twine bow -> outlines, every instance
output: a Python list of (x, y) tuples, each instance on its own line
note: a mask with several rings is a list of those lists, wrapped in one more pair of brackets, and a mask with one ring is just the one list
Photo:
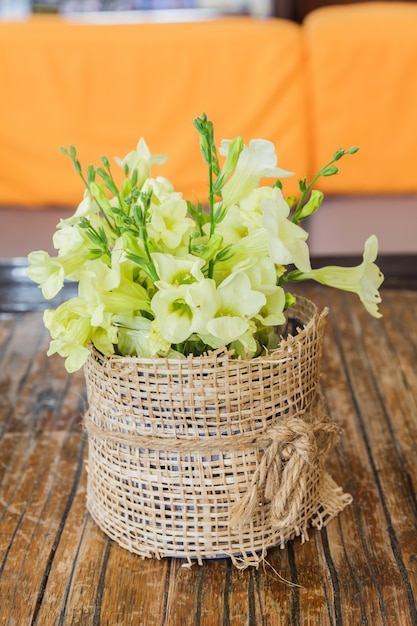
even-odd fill
[(319, 457), (326, 453), (335, 444), (340, 432), (339, 426), (328, 422), (318, 422), (310, 424), (298, 418), (290, 418), (279, 423), (269, 429), (270, 442), (263, 455), (259, 465), (253, 475), (250, 487), (244, 496), (232, 509), (231, 525), (235, 527), (249, 523), (253, 517), (257, 508), (267, 501), (271, 501), (270, 514), (271, 525), (278, 529), (294, 525), (301, 509), (302, 503), (307, 491), (308, 477)]

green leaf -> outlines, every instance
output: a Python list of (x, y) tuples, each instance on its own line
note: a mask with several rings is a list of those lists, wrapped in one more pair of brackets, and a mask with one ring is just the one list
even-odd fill
[(84, 229), (89, 228), (90, 228), (91, 225), (89, 221), (86, 217), (81, 217), (79, 221), (79, 226)]
[(86, 233), (89, 238), (93, 243), (97, 245), (101, 245), (102, 244), (102, 240), (101, 239), (96, 232), (96, 231), (89, 229), (87, 229)]
[(90, 248), (90, 252), (97, 257), (102, 255), (103, 254), (103, 250), (100, 248)]
[(196, 209), (191, 201), (187, 200), (186, 199), (187, 209), (192, 218), (196, 219), (198, 218), (200, 213), (198, 209)]
[(107, 239), (103, 226), (100, 226), (98, 232), (100, 237), (103, 242), (107, 242)]

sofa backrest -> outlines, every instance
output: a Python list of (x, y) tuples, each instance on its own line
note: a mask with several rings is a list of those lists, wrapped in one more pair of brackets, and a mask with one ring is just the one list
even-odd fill
[(156, 167), (152, 173), (164, 175), (189, 199), (207, 200), (207, 171), (201, 157), (193, 119), (204, 112), (215, 122), (216, 142), (242, 134), (246, 142), (259, 136), (274, 142), (281, 166), (298, 174), (285, 182), (285, 192), (297, 193), (297, 178), (314, 175), (339, 147), (361, 146), (358, 154), (342, 161), (340, 176), (320, 180), (320, 189), (336, 194), (416, 193), (417, 189), (416, 145), (417, 137), (417, 4), (375, 2), (317, 9), (307, 17), (303, 25), (280, 19), (227, 18), (205, 22), (165, 24), (96, 25), (69, 22), (58, 16), (36, 16), (24, 22), (10, 23), (0, 22), (0, 205), (29, 207), (76, 206), (83, 196), (83, 187), (67, 158), (60, 154), (59, 146), (76, 145), (82, 165), (99, 164), (101, 155), (124, 157), (143, 135), (152, 153), (169, 155), (166, 165)]
[(312, 133), (311, 169), (317, 171), (337, 147), (349, 148), (352, 144), (360, 146), (360, 151), (352, 158), (347, 158), (340, 164), (342, 175), (320, 181), (322, 190), (338, 194), (380, 194), (385, 193), (404, 194), (417, 192), (417, 3), (390, 3), (372, 2), (368, 3), (321, 8), (309, 14), (304, 22), (303, 29), (306, 51), (309, 96), (308, 116)]
[[(0, 203), (38, 207), (49, 205), (76, 205), (82, 199), (83, 185), (75, 175), (69, 160), (60, 154), (59, 146), (75, 145), (82, 165), (100, 164), (100, 155), (124, 157), (144, 137), (152, 153), (169, 155), (169, 160), (162, 166), (155, 166), (153, 174), (166, 176), (189, 199), (207, 200), (207, 170), (200, 153), (198, 133), (193, 126), (193, 119), (205, 112), (214, 123), (217, 142), (242, 134), (246, 142), (259, 137), (274, 141), (282, 168), (304, 174), (308, 166), (308, 145), (306, 141), (305, 88), (300, 25), (282, 20), (256, 20), (248, 18), (231, 18), (197, 23), (107, 25), (75, 24), (58, 17), (36, 16), (23, 23), (0, 23), (0, 73), (3, 87), (0, 102)], [(290, 192), (296, 189), (295, 180), (287, 185)]]

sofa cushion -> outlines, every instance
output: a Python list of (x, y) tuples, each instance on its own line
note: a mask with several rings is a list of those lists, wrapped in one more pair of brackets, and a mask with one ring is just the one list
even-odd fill
[(411, 193), (417, 191), (416, 147), (417, 143), (417, 4), (372, 2), (365, 4), (321, 8), (310, 14), (304, 22), (304, 30), (308, 63), (310, 125), (313, 136), (311, 173), (317, 171), (332, 155), (337, 147), (349, 148), (352, 144), (360, 146), (360, 151), (353, 157), (346, 157), (340, 164), (341, 175), (321, 180), (321, 188), (332, 193)]
[[(217, 141), (242, 134), (246, 142), (257, 137), (273, 140), (278, 153), (280, 166), (304, 175), (307, 169), (307, 153), (304, 82), (301, 31), (300, 25), (282, 20), (257, 20), (249, 18), (228, 18), (206, 22), (163, 24), (96, 25), (68, 22), (57, 16), (36, 16), (24, 23), (0, 23), (0, 73), (2, 77), (2, 96), (0, 100), (0, 204), (40, 207), (47, 205), (76, 205), (82, 199), (83, 185), (74, 173), (70, 161), (58, 152), (60, 146), (76, 145), (82, 165), (99, 164), (100, 155), (124, 157), (144, 135), (152, 154), (167, 154), (170, 158), (163, 167), (157, 166), (152, 173), (167, 176), (187, 198), (206, 200), (206, 168), (200, 155), (198, 136), (192, 121), (204, 111), (214, 121)], [(293, 179), (285, 188), (292, 193), (297, 185)]]

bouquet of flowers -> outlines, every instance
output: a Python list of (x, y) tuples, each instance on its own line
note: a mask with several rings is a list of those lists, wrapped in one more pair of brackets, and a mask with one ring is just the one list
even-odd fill
[[(54, 298), (63, 287), (65, 279), (78, 282), (78, 296), (69, 299), (55, 309), (44, 311), (44, 322), (52, 337), (48, 354), (58, 353), (65, 358), (66, 370), (72, 372), (82, 367), (88, 356), (90, 343), (106, 357), (113, 354), (146, 357), (183, 358), (189, 354), (200, 355), (224, 346), (237, 358), (252, 358), (275, 349), (280, 337), (273, 329), (285, 322), (284, 311), (296, 300), (288, 289), (289, 283), (309, 279), (357, 294), (371, 315), (378, 317), (379, 289), (384, 277), (375, 263), (379, 244), (374, 234), (365, 243), (362, 263), (355, 267), (327, 267), (312, 269), (307, 241), (308, 233), (299, 224), (319, 208), (324, 195), (313, 187), (321, 176), (330, 176), (339, 172), (335, 163), (347, 154), (354, 154), (359, 148), (339, 149), (310, 182), (299, 180), (300, 198), (283, 196), (281, 179), (293, 174), (278, 167), (273, 143), (258, 138), (245, 145), (241, 137), (222, 141), (219, 150), (215, 147), (213, 124), (204, 114), (193, 122), (199, 134), (201, 151), (208, 168), (208, 198), (205, 204), (186, 201), (165, 177), (151, 177), (151, 165), (167, 160), (162, 156), (152, 156), (144, 139), (140, 139), (136, 150), (115, 161), (123, 168), (123, 181), (117, 185), (108, 159), (103, 155), (100, 167), (89, 166), (83, 171), (74, 147), (61, 150), (70, 157), (86, 188), (83, 199), (71, 218), (61, 220), (53, 237), (57, 255), (52, 258), (45, 250), (29, 253), (27, 275), (40, 285), (45, 300)], [(260, 184), (266, 178), (274, 179), (271, 185)]]

